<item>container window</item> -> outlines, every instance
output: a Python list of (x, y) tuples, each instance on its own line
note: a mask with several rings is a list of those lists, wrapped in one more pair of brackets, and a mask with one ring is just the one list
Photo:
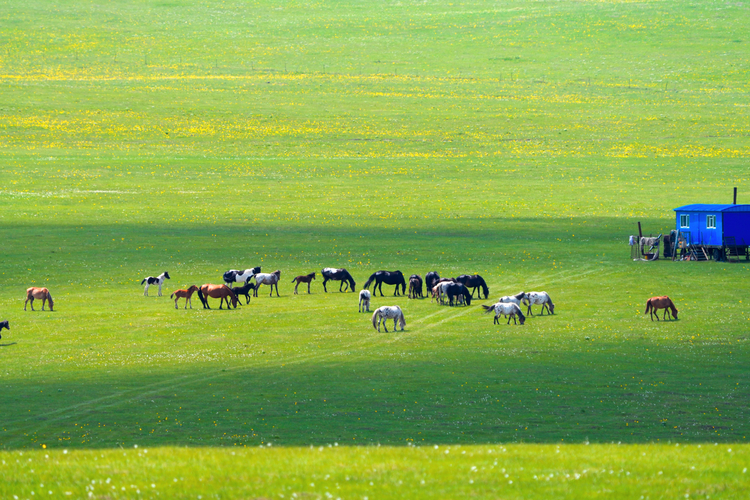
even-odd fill
[(716, 215), (707, 215), (706, 221), (706, 225), (708, 229), (715, 229), (716, 227)]
[(680, 227), (683, 228), (688, 228), (690, 227), (689, 220), (689, 214), (681, 214), (680, 217)]

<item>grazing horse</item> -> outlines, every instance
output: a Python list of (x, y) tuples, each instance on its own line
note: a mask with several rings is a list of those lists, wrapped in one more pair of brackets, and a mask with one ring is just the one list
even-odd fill
[(335, 281), (341, 281), (340, 286), (340, 293), (342, 288), (345, 284), (351, 292), (355, 292), (355, 282), (352, 276), (346, 269), (340, 268), (341, 269), (333, 268), (324, 268), (321, 272), (324, 279), (323, 280), (324, 291), (327, 293), (326, 282), (330, 280)]
[[(481, 287), (484, 294), (484, 298), (487, 299), (489, 295), (489, 290), (487, 285), (484, 279), (479, 275), (461, 275), (456, 278), (456, 282), (461, 283), (468, 288), (472, 288), (472, 297), (474, 296), (474, 292), (480, 287)], [(477, 296), (481, 299), (481, 293)]]
[(198, 296), (203, 305), (204, 309), (210, 309), (210, 306), (208, 302), (208, 297), (215, 298), (220, 298), (220, 308), (221, 310), (225, 299), (227, 304), (228, 309), (230, 309), (229, 299), (232, 298), (232, 306), (236, 309), (238, 304), (238, 300), (236, 296), (229, 287), (224, 284), (219, 285), (213, 284), (203, 284), (198, 290)]
[(527, 315), (533, 315), (531, 306), (540, 304), (542, 305), (541, 314), (543, 315), (545, 308), (547, 309), (549, 314), (554, 314), (554, 306), (547, 292), (542, 292), (531, 292), (525, 293), (523, 301), (527, 306)]
[(191, 298), (194, 292), (198, 291), (198, 287), (196, 285), (192, 285), (187, 289), (181, 289), (177, 290), (170, 295), (170, 298), (174, 298), (175, 302), (175, 309), (178, 309), (178, 298), (186, 298), (185, 306), (186, 310), (189, 302), (192, 310), (192, 302)]
[(432, 290), (436, 284), (437, 284), (440, 279), (439, 273), (432, 271), (428, 272), (425, 276), (425, 284), (428, 290)]
[(394, 319), (394, 332), (396, 329), (397, 320), (402, 332), (406, 324), (402, 309), (398, 306), (382, 306), (375, 311), (372, 317), (372, 323), (374, 328), (377, 328), (378, 332), (380, 332), (381, 321), (386, 332), (388, 332), (386, 323), (388, 319)]
[[(9, 321), (7, 320), (3, 320), (5, 321), (0, 322), (0, 330), (1, 332), (3, 328), (10, 330), (9, 325)], [(1, 334), (0, 337), (1, 338), (2, 338)]]
[(300, 283), (307, 283), (308, 289), (308, 294), (310, 294), (310, 287), (311, 281), (316, 278), (316, 273), (314, 272), (307, 275), (301, 275), (294, 278), (291, 282), (296, 282), (294, 294), (298, 294), (297, 288)]
[(359, 294), (359, 312), (369, 312), (370, 303), (371, 295), (369, 290), (361, 290)]
[[(256, 287), (256, 285), (252, 283), (247, 283), (241, 287), (232, 287), (231, 289), (234, 294), (238, 297), (238, 301), (241, 295), (246, 297), (246, 305), (249, 304), (250, 298), (250, 290), (254, 290)], [(241, 301), (240, 304), (241, 306)]]
[(485, 313), (495, 312), (495, 316), (493, 324), (498, 324), (500, 315), (504, 315), (508, 316), (508, 322), (505, 324), (509, 324), (511, 317), (516, 325), (516, 315), (523, 326), (526, 318), (523, 314), (518, 304), (511, 302), (509, 303), (499, 302), (491, 306), (481, 305), (485, 309)]
[(148, 289), (150, 285), (154, 284), (158, 284), (158, 296), (162, 296), (161, 290), (162, 288), (162, 284), (165, 279), (171, 279), (168, 272), (164, 272), (157, 277), (150, 276), (143, 279), (140, 285), (146, 284), (144, 290), (144, 296), (148, 296)]
[(49, 310), (53, 312), (53, 307), (54, 303), (50, 293), (47, 288), (32, 287), (27, 289), (26, 294), (27, 292), (26, 300), (24, 306), (24, 310), (26, 310), (26, 305), (30, 300), (31, 304), (31, 310), (34, 311), (33, 302), (35, 299), (39, 299), (43, 300), (42, 306), (42, 310), (44, 310), (45, 302), (49, 301)]
[(399, 270), (392, 272), (380, 270), (372, 274), (365, 283), (363, 288), (368, 289), (370, 285), (375, 280), (375, 285), (372, 293), (377, 293), (378, 289), (380, 290), (381, 296), (384, 296), (382, 292), (382, 284), (384, 283), (388, 285), (396, 285), (394, 293), (394, 297), (400, 295), (398, 289), (400, 284), (402, 288), (401, 294), (406, 294), (406, 283), (403, 274)]
[(467, 306), (471, 304), (471, 300), (472, 296), (466, 286), (460, 283), (448, 283), (445, 287), (445, 292), (448, 297), (450, 306), (453, 306), (454, 297), (457, 297), (457, 304), (461, 297)]
[(655, 314), (658, 322), (658, 309), (666, 309), (662, 318), (666, 320), (667, 315), (671, 310), (671, 317), (676, 320), (677, 319), (678, 311), (671, 299), (667, 296), (661, 296), (648, 299), (644, 314), (650, 313), (652, 322)]
[(409, 298), (418, 298), (416, 297), (422, 298), (423, 296), (422, 288), (423, 284), (422, 279), (418, 274), (414, 274), (410, 276), (409, 283)]
[(257, 297), (259, 287), (263, 284), (270, 285), (271, 289), (269, 296), (272, 296), (274, 286), (276, 287), (277, 297), (279, 297), (278, 287), (278, 283), (280, 279), (281, 270), (277, 270), (272, 273), (258, 273), (254, 275), (256, 282), (256, 287), (254, 291), (254, 296)]
[(261, 268), (262, 267), (258, 266), (251, 269), (239, 270), (229, 270), (223, 274), (223, 279), (226, 284), (230, 286), (237, 282), (245, 283), (256, 274), (261, 272)]

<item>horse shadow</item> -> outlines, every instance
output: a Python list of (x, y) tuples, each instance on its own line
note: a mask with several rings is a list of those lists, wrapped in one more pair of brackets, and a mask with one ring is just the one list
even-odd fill
[(3, 347), (15, 345), (18, 343), (16, 342), (11, 342), (13, 343), (4, 344), (0, 344), (0, 347)]

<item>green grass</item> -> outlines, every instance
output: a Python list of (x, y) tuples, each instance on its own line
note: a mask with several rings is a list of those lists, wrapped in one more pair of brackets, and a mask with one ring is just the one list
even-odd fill
[[(690, 203), (726, 203), (737, 185), (742, 203), (748, 197), (748, 18), (742, 4), (667, 2), (397, 3), (372, 8), (371, 3), (321, 4), (69, 3), (0, 5), (4, 53), (0, 51), (0, 317), (12, 324), (3, 334), (0, 446), (6, 474), (0, 496), (85, 495), (93, 479), (95, 497), (126, 498), (158, 492), (171, 498), (300, 496), (395, 497), (612, 498), (747, 497), (748, 427), (747, 263), (630, 262), (627, 238), (641, 221), (647, 234), (674, 228), (674, 207)], [(424, 300), (376, 297), (373, 306), (399, 304), (406, 311), (406, 332), (378, 333), (356, 308), (357, 294), (323, 293), (319, 276), (311, 294), (292, 295), (291, 278), (330, 266), (349, 268), (360, 288), (372, 271), (401, 269), (406, 275), (480, 273), (489, 283), (492, 298), (525, 290), (548, 290), (556, 305), (556, 315), (529, 318), (525, 326), (496, 325), (476, 306), (449, 309)], [(185, 285), (219, 282), (225, 269), (256, 266), (282, 271), (281, 298), (268, 298), (268, 289), (238, 310), (175, 310), (167, 294)], [(680, 310), (679, 321), (654, 323), (642, 314), (648, 296), (670, 294)], [(24, 289), (47, 285), (55, 299), (55, 312), (23, 312)], [(164, 297), (142, 297), (141, 278), (169, 270)]]

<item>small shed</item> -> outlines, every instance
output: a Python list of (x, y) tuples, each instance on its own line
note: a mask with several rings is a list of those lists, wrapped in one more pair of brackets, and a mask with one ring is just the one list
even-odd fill
[(687, 244), (701, 246), (707, 249), (717, 249), (724, 250), (730, 247), (742, 247), (745, 252), (750, 243), (750, 205), (726, 204), (692, 204), (673, 209), (676, 213), (676, 229), (685, 240)]

